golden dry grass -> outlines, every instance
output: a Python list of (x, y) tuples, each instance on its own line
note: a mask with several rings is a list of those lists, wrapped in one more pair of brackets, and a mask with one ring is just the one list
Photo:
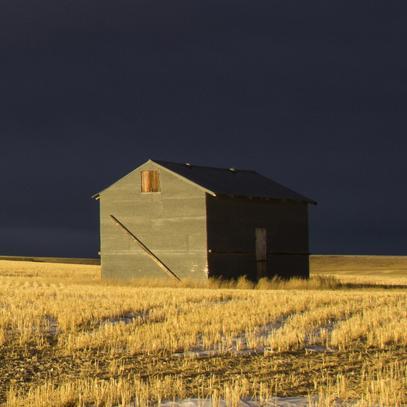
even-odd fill
[(359, 256), (349, 255), (345, 256), (341, 255), (315, 255), (310, 257), (310, 267), (312, 276), (324, 275), (322, 276), (331, 275), (345, 283), (374, 284), (407, 285), (407, 256)]
[(361, 406), (377, 405), (396, 406), (407, 402), (406, 364), (407, 360), (407, 291), (403, 289), (346, 289), (336, 279), (317, 277), (309, 281), (273, 282), (263, 281), (256, 287), (244, 280), (231, 284), (212, 282), (195, 285), (189, 282), (177, 287), (159, 287), (164, 283), (155, 282), (156, 287), (143, 287), (140, 282), (99, 282), (99, 266), (0, 261), (0, 399), (9, 406), (125, 405), (135, 400), (141, 405), (156, 404), (163, 400), (191, 397), (211, 397), (214, 406), (223, 398), (231, 405), (237, 405), (239, 398), (249, 398), (264, 401), (274, 396), (307, 396), (311, 405), (331, 405), (336, 398), (351, 401)]

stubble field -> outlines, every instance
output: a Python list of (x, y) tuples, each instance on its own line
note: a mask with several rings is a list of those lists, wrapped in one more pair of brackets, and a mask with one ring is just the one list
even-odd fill
[(228, 286), (214, 282), (199, 287), (189, 283), (177, 287), (143, 286), (141, 281), (129, 284), (100, 282), (99, 266), (87, 265), (0, 261), (0, 402), (10, 406), (107, 406), (154, 405), (193, 398), (210, 400), (214, 407), (222, 402), (235, 407), (242, 401), (259, 405), (275, 405), (289, 397), (297, 397), (296, 402), (324, 406), (342, 403), (361, 406), (401, 406), (407, 404), (407, 300), (405, 259), (399, 257), (387, 266), (379, 259), (324, 257), (312, 259), (313, 276), (310, 281), (273, 282), (261, 281), (256, 288), (244, 280)]

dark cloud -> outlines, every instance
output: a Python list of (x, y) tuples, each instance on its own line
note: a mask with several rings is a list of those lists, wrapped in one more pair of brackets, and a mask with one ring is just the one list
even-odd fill
[(407, 220), (404, 214), (407, 197), (405, 189), (406, 160), (407, 58), (404, 51), (407, 35), (404, 18), (407, 8), (402, 2), (365, 2), (210, 0), (191, 1), (145, 0), (72, 0), (52, 1), (4, 0), (0, 6), (0, 189), (0, 253), (25, 254), (95, 256), (98, 250), (97, 218), (98, 206), (89, 197), (149, 157), (193, 162), (211, 165), (254, 168), (319, 201), (319, 206), (311, 211), (311, 242), (313, 251), (335, 252), (406, 253)]

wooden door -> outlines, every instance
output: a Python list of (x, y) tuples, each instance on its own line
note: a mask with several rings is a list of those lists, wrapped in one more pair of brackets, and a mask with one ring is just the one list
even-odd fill
[(256, 260), (257, 278), (259, 279), (267, 275), (267, 232), (266, 228), (256, 228), (255, 232), (256, 254)]

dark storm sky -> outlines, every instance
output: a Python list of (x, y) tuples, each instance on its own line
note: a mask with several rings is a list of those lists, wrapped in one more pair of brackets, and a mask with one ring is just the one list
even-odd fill
[(255, 169), (318, 201), (320, 205), (311, 208), (311, 251), (318, 253), (350, 253), (407, 254), (406, 179), (407, 121), (407, 6), (403, 1), (204, 0), (0, 0), (0, 254), (96, 257), (98, 249), (98, 204), (89, 197), (150, 157), (208, 165)]

